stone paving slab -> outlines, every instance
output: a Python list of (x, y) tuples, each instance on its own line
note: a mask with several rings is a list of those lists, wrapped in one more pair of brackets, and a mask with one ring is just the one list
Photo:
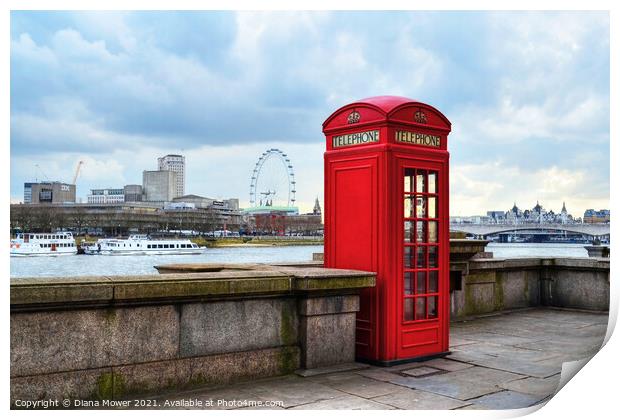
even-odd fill
[(436, 375), (424, 378), (404, 377), (390, 382), (391, 383), (429, 392), (460, 400), (467, 400), (488, 394), (501, 391), (501, 389), (495, 385), (484, 383), (478, 383), (462, 378), (448, 378), (443, 375)]
[(536, 404), (543, 398), (527, 394), (525, 394), (513, 391), (502, 391), (492, 394), (483, 396), (479, 398), (469, 401), (472, 403), (490, 409), (498, 410), (507, 409), (514, 409), (528, 407)]
[(332, 380), (328, 382), (323, 382), (323, 384), (340, 391), (350, 394), (365, 398), (371, 398), (395, 392), (400, 391), (402, 387), (385, 382), (379, 381), (358, 375), (351, 378), (344, 378), (340, 380)]
[(423, 366), (419, 366), (421, 367), (417, 367), (403, 371), (401, 372), (406, 375), (415, 377), (419, 377), (441, 372), (442, 371), (431, 367)]
[(460, 336), (466, 340), (470, 340), (472, 344), (481, 342), (488, 343), (506, 345), (515, 345), (527, 343), (539, 342), (543, 341), (537, 338), (527, 337), (522, 337), (514, 335), (505, 334), (501, 333), (496, 333), (482, 332), (484, 333), (472, 334), (466, 333)]
[(475, 362), (476, 365), (515, 373), (533, 377), (544, 378), (554, 375), (561, 372), (562, 361), (556, 359), (552, 359), (536, 362), (525, 362), (520, 360), (502, 357), (498, 357), (493, 359), (479, 360)]
[(558, 374), (547, 378), (537, 378), (529, 377), (508, 382), (501, 385), (502, 388), (523, 393), (545, 397), (555, 393), (560, 381), (560, 375)]
[(321, 400), (328, 400), (349, 395), (333, 388), (316, 383), (310, 384), (300, 378), (287, 377), (286, 379), (276, 379), (268, 382), (264, 382), (256, 385), (252, 384), (247, 384), (239, 388), (249, 390), (261, 400), (276, 401), (282, 401), (284, 407), (286, 408), (314, 402)]
[(380, 381), (388, 382), (392, 380), (403, 377), (397, 373), (389, 371), (384, 368), (372, 368), (363, 371), (355, 372), (359, 375)]
[(323, 367), (311, 369), (302, 369), (295, 371), (296, 374), (303, 377), (307, 377), (338, 372), (343, 372), (364, 369), (368, 369), (371, 365), (360, 363), (347, 363), (343, 364), (339, 364), (339, 365)]
[(456, 371), (468, 368), (473, 366), (473, 365), (465, 363), (454, 361), (448, 359), (442, 358), (437, 359), (433, 359), (422, 363), (424, 366), (428, 366), (432, 367), (446, 371)]
[(323, 400), (312, 403), (297, 406), (292, 408), (296, 410), (319, 410), (323, 409), (330, 410), (390, 410), (395, 408), (391, 406), (363, 398), (352, 395), (343, 397), (340, 397), (328, 400)]
[(404, 390), (383, 396), (374, 398), (373, 400), (385, 404), (401, 409), (410, 410), (449, 410), (465, 406), (470, 403), (447, 397), (442, 396), (432, 393), (419, 390), (407, 389), (402, 389)]

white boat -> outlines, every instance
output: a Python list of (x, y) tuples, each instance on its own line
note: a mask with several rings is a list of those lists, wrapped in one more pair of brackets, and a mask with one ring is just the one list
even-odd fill
[(57, 233), (21, 233), (16, 235), (16, 238), (10, 241), (10, 256), (56, 256), (77, 255), (77, 249), (73, 235), (69, 232), (61, 232)]
[(166, 239), (156, 240), (152, 239), (147, 235), (136, 235), (131, 235), (126, 239), (114, 239), (112, 238), (100, 239), (95, 243), (82, 246), (85, 254), (94, 255), (123, 255), (146, 254), (160, 255), (175, 254), (198, 254), (202, 253), (202, 249), (188, 239)]

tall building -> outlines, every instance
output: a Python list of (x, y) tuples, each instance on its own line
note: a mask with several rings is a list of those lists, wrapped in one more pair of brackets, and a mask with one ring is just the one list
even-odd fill
[(69, 203), (76, 203), (76, 186), (73, 184), (67, 184), (56, 181), (52, 182), (28, 183), (24, 183), (24, 203), (29, 204), (50, 203), (54, 204)]
[(164, 202), (171, 201), (175, 197), (177, 190), (177, 173), (169, 170), (161, 170), (159, 171), (143, 171), (143, 189), (144, 201), (160, 201)]
[(180, 197), (185, 195), (185, 156), (170, 154), (163, 157), (158, 158), (158, 170), (163, 171), (171, 171), (176, 173), (176, 187), (174, 197)]

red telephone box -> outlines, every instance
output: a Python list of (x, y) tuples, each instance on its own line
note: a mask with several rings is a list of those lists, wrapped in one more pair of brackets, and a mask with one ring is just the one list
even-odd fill
[(361, 100), (338, 109), (322, 124), (328, 147), (324, 155), (325, 185), (325, 267), (357, 269), (377, 272), (377, 285), (362, 292), (356, 327), (356, 352), (358, 360), (388, 365), (445, 354), (449, 347), (449, 196), (447, 136), (451, 130), (451, 123), (441, 112), (429, 105), (406, 98), (393, 96), (380, 96)]

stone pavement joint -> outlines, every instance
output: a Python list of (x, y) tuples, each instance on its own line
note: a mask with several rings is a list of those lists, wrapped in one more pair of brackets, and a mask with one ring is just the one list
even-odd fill
[(557, 389), (563, 362), (581, 359), (596, 352), (600, 347), (605, 336), (608, 314), (553, 309), (540, 307), (531, 309), (482, 317), (464, 322), (452, 323), (450, 336), (452, 353), (442, 358), (387, 367), (378, 367), (357, 363), (305, 371), (282, 377), (268, 378), (222, 387), (173, 393), (152, 397), (159, 400), (177, 400), (195, 398), (206, 400), (243, 400), (260, 402), (281, 401), (282, 407), (253, 407), (217, 406), (211, 408), (238, 409), (368, 409), (372, 410), (395, 409), (503, 409), (522, 408), (548, 401)]

